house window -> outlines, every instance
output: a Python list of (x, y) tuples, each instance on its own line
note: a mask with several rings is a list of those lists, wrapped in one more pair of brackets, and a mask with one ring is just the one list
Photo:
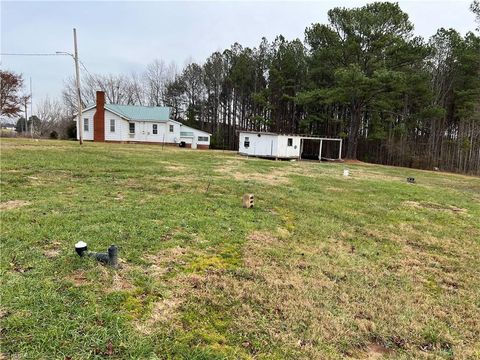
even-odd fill
[(293, 138), (288, 138), (287, 142), (287, 146), (293, 146)]
[(250, 144), (249, 137), (245, 137), (244, 142), (244, 147), (247, 148), (248, 148)]
[(208, 142), (208, 136), (198, 136), (198, 141), (203, 142)]
[(84, 131), (87, 132), (89, 131), (89, 122), (88, 118), (84, 118)]
[(115, 119), (111, 119), (110, 122), (110, 132), (115, 132)]
[(174, 125), (169, 125), (169, 132), (172, 133), (174, 132)]
[(129, 132), (130, 134), (134, 134), (135, 132), (135, 123), (129, 123)]
[(158, 135), (158, 126), (157, 124), (153, 124), (152, 127), (152, 133), (156, 135), (157, 133)]

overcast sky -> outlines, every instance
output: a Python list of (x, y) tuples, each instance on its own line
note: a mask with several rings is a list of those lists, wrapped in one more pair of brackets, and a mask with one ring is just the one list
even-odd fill
[[(212, 52), (225, 49), (235, 42), (252, 47), (257, 45), (264, 35), (270, 41), (281, 33), (288, 39), (303, 38), (305, 28), (313, 23), (327, 23), (327, 10), (337, 6), (354, 7), (364, 5), (367, 1), (253, 2), (240, 1), (232, 2), (97, 2), (38, 2), (1, 1), (1, 53), (53, 53), (57, 51), (73, 52), (72, 28), (77, 27), (80, 58), (91, 73), (128, 73), (132, 71), (142, 71), (146, 64), (157, 58), (183, 66), (188, 58), (202, 63)], [(1, 56), (1, 68), (22, 73), (27, 83), (32, 79), (34, 104), (48, 94), (51, 98), (60, 97), (64, 79), (74, 74), (73, 60), (69, 57), (56, 56), (46, 57), (23, 57)], [(415, 33), (428, 39), (439, 27), (454, 28), (463, 34), (475, 28), (474, 17), (469, 10), (470, 1), (399, 1), (401, 8), (408, 13), (415, 27)]]

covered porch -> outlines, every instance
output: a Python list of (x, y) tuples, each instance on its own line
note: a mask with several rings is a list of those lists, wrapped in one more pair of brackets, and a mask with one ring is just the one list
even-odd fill
[(301, 137), (300, 142), (300, 147), (299, 160), (316, 160), (320, 161), (324, 160), (329, 161), (341, 161), (342, 147), (343, 140), (339, 138), (311, 137)]

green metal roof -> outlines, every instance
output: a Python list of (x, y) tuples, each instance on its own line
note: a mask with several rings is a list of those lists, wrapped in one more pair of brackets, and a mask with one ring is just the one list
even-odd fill
[(145, 121), (168, 121), (170, 116), (170, 107), (149, 107), (143, 106), (125, 105), (109, 104), (105, 104), (105, 109), (109, 110), (122, 116), (130, 120)]

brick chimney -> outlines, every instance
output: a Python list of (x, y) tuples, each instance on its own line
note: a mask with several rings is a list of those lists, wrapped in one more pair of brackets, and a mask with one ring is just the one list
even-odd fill
[(105, 142), (105, 93), (102, 91), (96, 91), (96, 110), (93, 121), (94, 125), (94, 142)]

